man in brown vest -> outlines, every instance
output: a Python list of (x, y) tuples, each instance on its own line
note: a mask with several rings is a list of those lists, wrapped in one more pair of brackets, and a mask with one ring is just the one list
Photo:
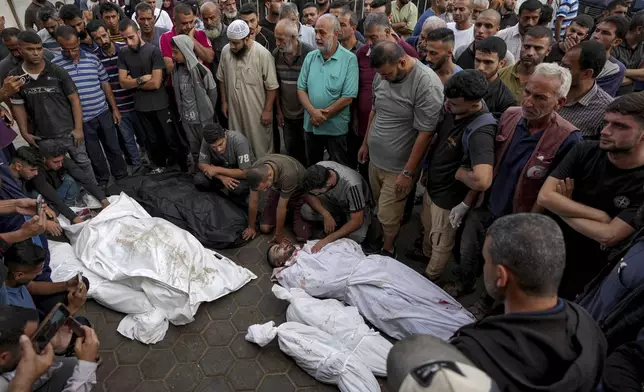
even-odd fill
[(642, 186), (644, 179), (644, 94), (632, 93), (620, 97), (607, 106), (604, 116), (604, 126), (600, 133), (600, 141), (590, 141), (576, 145), (561, 163), (546, 180), (539, 194), (538, 204), (558, 216), (566, 241), (566, 267), (558, 295), (572, 300), (583, 288), (605, 265), (608, 253), (603, 250), (614, 246), (631, 236), (637, 227), (638, 210), (644, 203), (644, 190)]
[[(480, 194), (477, 201), (473, 198), (465, 201), (466, 205), (476, 204), (476, 209), (467, 214), (461, 242), (460, 257), (460, 264), (455, 274), (460, 275), (459, 281), (445, 284), (444, 288), (451, 296), (458, 297), (473, 291), (477, 275), (480, 269), (479, 261), (486, 229), (498, 218), (512, 213), (525, 212), (536, 212), (540, 209), (536, 203), (539, 191), (550, 172), (572, 147), (582, 139), (578, 129), (556, 113), (566, 103), (566, 98), (571, 82), (571, 75), (568, 70), (554, 64), (543, 63), (536, 67), (525, 88), (524, 99), (521, 107), (514, 107), (505, 111), (499, 120), (499, 130), (496, 137), (494, 175), (492, 186), (484, 193)], [(491, 301), (486, 297), (477, 302), (471, 310), (479, 319), (492, 306)], [(455, 224), (459, 224), (469, 208), (464, 208), (460, 205), (452, 210)]]

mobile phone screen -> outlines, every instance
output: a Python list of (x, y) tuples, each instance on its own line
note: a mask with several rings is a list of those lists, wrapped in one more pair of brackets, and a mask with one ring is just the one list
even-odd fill
[(65, 306), (59, 303), (43, 321), (40, 325), (36, 333), (33, 337), (32, 340), (36, 345), (40, 353), (45, 347), (56, 334), (61, 327), (65, 324), (69, 317), (70, 313)]

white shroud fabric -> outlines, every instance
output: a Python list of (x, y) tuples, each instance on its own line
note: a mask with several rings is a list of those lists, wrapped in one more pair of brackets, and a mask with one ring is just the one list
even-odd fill
[(136, 201), (122, 193), (109, 198), (111, 204), (96, 217), (89, 221), (74, 225), (61, 224), (70, 238), (73, 249), (72, 255), (63, 244), (52, 244), (51, 264), (56, 280), (69, 279), (79, 267), (90, 282), (89, 296), (105, 306), (128, 314), (120, 323), (118, 331), (125, 336), (146, 343), (155, 343), (162, 340), (170, 322), (176, 325), (182, 325), (191, 322), (201, 303), (211, 301), (237, 290), (256, 277), (251, 271), (237, 265), (225, 257), (202, 246), (194, 236), (163, 219), (151, 217)]
[(357, 308), (343, 305), (340, 301), (333, 299), (327, 299), (323, 300), (312, 297), (301, 289), (294, 288), (290, 290), (280, 286), (274, 285), (272, 291), (276, 297), (290, 302), (286, 315), (287, 321), (297, 322), (317, 328), (329, 334), (340, 341), (345, 347), (353, 351), (356, 356), (377, 376), (387, 377), (386, 367), (387, 356), (393, 345), (378, 333), (369, 328), (365, 323)]
[(311, 253), (311, 247), (318, 241), (309, 241), (295, 256), (295, 262), (290, 267), (275, 269), (274, 276), (283, 287), (290, 288), (301, 288), (312, 296), (322, 298), (334, 298), (356, 307), (363, 316), (382, 332), (396, 339), (401, 339), (414, 334), (426, 334), (433, 335), (445, 340), (449, 339), (457, 329), (464, 325), (474, 322), (473, 316), (454, 299), (437, 286), (410, 268), (394, 259), (377, 255), (365, 256), (357, 242), (345, 238), (327, 245), (318, 253)]
[(272, 321), (262, 325), (258, 324), (249, 326), (245, 339), (263, 347), (277, 336), (280, 348), (284, 353), (292, 357), (298, 365), (308, 374), (320, 382), (338, 385), (339, 390), (343, 392), (377, 392), (381, 390), (377, 381), (372, 373), (361, 360), (338, 340), (320, 329), (295, 322), (284, 322), (277, 328)]

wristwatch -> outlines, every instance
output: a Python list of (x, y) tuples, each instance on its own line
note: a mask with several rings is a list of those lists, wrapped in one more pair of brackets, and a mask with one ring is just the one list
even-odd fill
[(136, 78), (137, 85), (139, 86), (143, 84), (142, 78), (140, 76)]
[(409, 171), (403, 170), (402, 173), (402, 175), (408, 178), (409, 178), (413, 177), (413, 173)]

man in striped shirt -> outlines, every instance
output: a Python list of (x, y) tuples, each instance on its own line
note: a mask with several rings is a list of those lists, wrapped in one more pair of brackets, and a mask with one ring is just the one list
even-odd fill
[[(107, 186), (110, 178), (110, 171), (115, 178), (119, 179), (127, 176), (127, 167), (120, 150), (116, 130), (113, 124), (120, 124), (121, 117), (107, 74), (101, 62), (95, 55), (87, 53), (80, 49), (80, 42), (75, 29), (70, 26), (64, 25), (58, 27), (56, 31), (57, 40), (62, 47), (62, 54), (55, 57), (51, 62), (60, 66), (67, 72), (78, 88), (82, 108), (83, 120), (83, 131), (85, 138), (86, 147), (99, 186)], [(112, 109), (112, 115), (109, 110), (108, 100)], [(103, 150), (109, 160), (109, 167), (104, 154)]]
[(141, 165), (141, 158), (137, 143), (143, 147), (144, 134), (137, 116), (134, 110), (134, 89), (123, 89), (119, 83), (118, 72), (118, 53), (125, 44), (113, 42), (107, 26), (102, 22), (97, 20), (93, 20), (87, 24), (87, 32), (91, 35), (93, 40), (99, 45), (99, 50), (97, 56), (101, 62), (109, 78), (109, 82), (114, 94), (117, 106), (121, 116), (121, 120), (117, 127), (120, 132), (121, 139), (130, 163), (136, 171)]

